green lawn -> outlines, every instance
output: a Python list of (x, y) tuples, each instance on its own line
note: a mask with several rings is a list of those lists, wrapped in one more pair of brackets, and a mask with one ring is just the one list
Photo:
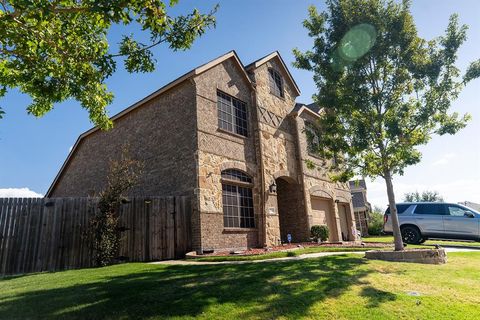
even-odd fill
[[(203, 319), (437, 319), (480, 319), (480, 270), (480, 253), (450, 253), (448, 264), (441, 266), (373, 261), (368, 261), (357, 255), (333, 256), (307, 260), (234, 265), (192, 265), (188, 266), (133, 263), (101, 268), (22, 276), (0, 280), (0, 319), (190, 319), (196, 317)], [(418, 292), (420, 296), (411, 296), (409, 292)]]
[[(475, 247), (480, 247), (480, 242), (463, 241), (459, 241), (439, 240), (434, 239), (432, 240), (428, 240), (423, 244), (426, 245), (431, 245), (435, 244), (444, 245), (453, 245), (458, 246), (456, 245)], [(393, 236), (373, 236), (371, 237), (364, 237), (361, 239), (365, 242), (372, 242), (379, 243), (377, 242), (393, 243)]]

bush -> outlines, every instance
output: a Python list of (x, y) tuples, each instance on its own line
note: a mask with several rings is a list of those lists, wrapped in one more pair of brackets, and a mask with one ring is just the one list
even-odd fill
[(325, 225), (315, 225), (311, 227), (311, 236), (315, 242), (319, 240), (323, 242), (327, 240), (329, 236), (329, 230), (327, 226)]
[(369, 217), (368, 228), (368, 234), (373, 236), (377, 235), (381, 235), (383, 230), (383, 214), (376, 212), (372, 212)]
[(143, 170), (143, 164), (139, 161), (130, 159), (127, 146), (124, 146), (119, 160), (112, 160), (110, 163), (110, 169), (107, 178), (107, 185), (103, 191), (99, 193), (98, 213), (91, 218), (88, 232), (93, 242), (94, 260), (96, 266), (105, 266), (111, 264), (118, 255), (120, 240), (120, 233), (118, 227), (118, 223), (119, 219), (118, 214), (120, 204), (124, 198), (123, 194), (127, 192), (136, 185)]

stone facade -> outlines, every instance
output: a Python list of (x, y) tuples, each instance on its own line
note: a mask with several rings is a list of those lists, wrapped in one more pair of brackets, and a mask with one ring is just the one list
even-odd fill
[[(142, 160), (145, 165), (145, 173), (140, 183), (131, 193), (135, 195), (191, 195), (193, 203), (192, 225), (193, 247), (196, 251), (271, 246), (287, 241), (288, 233), (294, 242), (309, 240), (310, 227), (315, 224), (329, 225), (331, 241), (356, 240), (351, 231), (355, 223), (348, 185), (331, 182), (324, 161), (308, 153), (305, 126), (306, 121), (315, 121), (317, 114), (306, 106), (295, 103), (299, 90), (279, 54), (275, 52), (245, 67), (233, 51), (190, 72), (113, 118), (116, 127), (108, 132), (93, 129), (81, 136), (51, 187), (47, 197), (83, 196), (98, 192), (104, 186), (109, 160), (117, 156), (121, 146), (128, 143), (133, 157)], [(254, 226), (249, 228), (229, 228), (224, 226), (224, 206), (222, 198), (222, 170), (235, 169), (245, 173), (252, 179), (251, 187), (253, 198)], [(217, 92), (228, 95), (246, 104), (248, 131), (246, 136), (220, 129), (218, 125)], [(271, 92), (270, 70), (275, 70), (283, 81), (283, 93), (280, 97)], [(306, 160), (315, 164), (315, 168), (306, 165)]]
[(361, 180), (349, 181), (352, 197), (352, 201), (354, 212), (356, 224), (356, 228), (360, 231), (362, 236), (368, 236), (368, 218), (370, 214), (371, 210), (371, 206), (367, 199), (367, 189), (365, 180), (361, 179)]

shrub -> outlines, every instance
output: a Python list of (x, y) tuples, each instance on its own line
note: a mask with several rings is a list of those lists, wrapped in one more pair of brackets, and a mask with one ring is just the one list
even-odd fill
[(127, 147), (124, 147), (119, 160), (110, 161), (110, 170), (107, 179), (107, 185), (105, 189), (99, 193), (98, 213), (91, 218), (89, 232), (93, 242), (94, 260), (96, 266), (105, 266), (113, 263), (118, 254), (120, 239), (120, 232), (118, 226), (118, 215), (119, 207), (124, 197), (124, 193), (127, 193), (131, 188), (135, 186), (142, 172), (143, 166), (141, 162), (129, 158)]
[(371, 212), (369, 216), (368, 229), (368, 234), (373, 236), (377, 235), (381, 235), (383, 230), (383, 214), (376, 212)]
[(311, 227), (311, 237), (312, 237), (314, 241), (319, 241), (319, 240), (323, 242), (327, 240), (329, 236), (329, 231), (328, 226), (324, 225), (315, 225)]

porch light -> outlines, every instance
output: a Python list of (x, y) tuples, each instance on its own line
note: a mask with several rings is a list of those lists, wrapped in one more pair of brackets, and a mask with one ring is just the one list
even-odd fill
[(269, 192), (272, 193), (277, 193), (277, 186), (274, 180), (273, 182), (269, 187)]

